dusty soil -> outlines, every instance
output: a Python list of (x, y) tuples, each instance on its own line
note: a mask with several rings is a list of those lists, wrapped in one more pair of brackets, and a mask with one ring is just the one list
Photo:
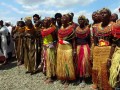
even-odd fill
[(0, 65), (0, 90), (91, 90), (90, 87), (91, 84), (87, 84), (85, 88), (80, 88), (79, 84), (78, 84), (75, 82), (70, 83), (70, 84), (66, 89), (63, 84), (61, 84), (59, 80), (55, 80), (52, 84), (47, 84), (44, 82), (45, 78), (44, 74), (42, 74), (42, 72), (36, 74), (31, 76), (30, 74), (25, 74), (26, 71), (25, 70), (24, 65), (18, 66), (16, 65), (16, 61), (11, 61), (13, 62), (10, 62), (6, 65)]

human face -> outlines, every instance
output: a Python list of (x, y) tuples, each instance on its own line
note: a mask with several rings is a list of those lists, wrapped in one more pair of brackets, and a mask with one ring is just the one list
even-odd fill
[(114, 22), (114, 20), (115, 22), (118, 18), (117, 14), (112, 14), (110, 20)]
[(98, 20), (98, 16), (96, 12), (92, 14), (92, 19), (95, 20), (93, 21)]
[(32, 21), (30, 20), (28, 20), (25, 22), (26, 26), (32, 26)]
[(43, 27), (49, 27), (51, 23), (50, 20), (51, 19), (44, 19), (43, 25), (45, 26)]
[(40, 21), (36, 21), (35, 26), (38, 27), (39, 27), (40, 23)]
[(110, 16), (107, 10), (102, 10), (100, 14), (101, 14), (101, 17), (102, 21), (108, 20), (110, 17)]
[(62, 24), (67, 24), (68, 22), (67, 17), (66, 16), (62, 16), (61, 21)]
[(59, 24), (61, 24), (61, 18), (60, 17), (56, 19), (56, 22)]
[(33, 17), (33, 20), (35, 24), (36, 22), (36, 21), (40, 20), (36, 17)]
[(85, 19), (82, 18), (78, 19), (79, 26), (80, 25), (82, 24), (82, 26), (85, 22)]

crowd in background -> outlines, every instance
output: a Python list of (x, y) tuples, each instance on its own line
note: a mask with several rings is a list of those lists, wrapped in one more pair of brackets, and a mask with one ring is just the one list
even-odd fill
[[(120, 88), (120, 21), (117, 14), (111, 12), (108, 8), (103, 8), (92, 13), (93, 24), (90, 24), (88, 18), (81, 14), (78, 18), (78, 23), (73, 22), (74, 13), (68, 13), (63, 15), (60, 13), (56, 13), (54, 17), (46, 17), (41, 20), (41, 17), (37, 14), (35, 14), (31, 17), (25, 17), (24, 20), (17, 21), (16, 26), (11, 26), (11, 23), (9, 22), (0, 21), (0, 62), (4, 65), (8, 63), (14, 56), (17, 60), (17, 65), (24, 65), (26, 69), (26, 74), (31, 74), (31, 75), (35, 74), (39, 72), (43, 72), (46, 76), (45, 83), (51, 83), (58, 79), (67, 87), (71, 81), (77, 80), (80, 85), (80, 87), (84, 88), (86, 84), (86, 78), (92, 77), (92, 84), (91, 88), (94, 90), (98, 89), (99, 90), (113, 90), (116, 88)], [(31, 22), (33, 18), (34, 23)]]

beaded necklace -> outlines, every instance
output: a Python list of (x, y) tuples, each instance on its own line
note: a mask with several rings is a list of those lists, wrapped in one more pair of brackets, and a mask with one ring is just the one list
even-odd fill
[(100, 25), (102, 24), (98, 25), (98, 26), (95, 31), (95, 36), (99, 37), (102, 36), (100, 37), (110, 36), (111, 34), (111, 24), (110, 24), (106, 27), (104, 28)]
[(73, 25), (69, 26), (66, 28), (62, 28), (59, 30), (58, 31), (58, 36), (61, 38), (63, 38), (71, 34), (74, 30), (73, 26), (71, 26)]
[(84, 38), (88, 36), (89, 33), (90, 35), (90, 27), (89, 29), (87, 25), (84, 29), (82, 29), (78, 26), (76, 30), (76, 36), (80, 38)]

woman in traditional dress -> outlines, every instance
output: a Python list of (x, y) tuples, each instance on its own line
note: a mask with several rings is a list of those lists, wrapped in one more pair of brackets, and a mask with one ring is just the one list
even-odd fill
[(111, 27), (112, 25), (110, 23), (111, 11), (109, 9), (103, 8), (100, 12), (102, 20), (102, 23), (101, 23), (94, 28), (93, 32), (94, 42), (93, 57), (93, 66), (92, 71), (93, 71), (92, 73), (94, 77), (92, 78), (93, 80), (92, 79), (93, 83), (92, 88), (95, 89), (98, 87), (101, 90), (111, 90), (111, 88), (109, 84), (108, 83), (108, 77), (106, 63), (107, 65), (107, 58), (109, 57), (111, 42), (112, 44)]
[(36, 44), (35, 39), (36, 35), (35, 37), (36, 33), (35, 35), (35, 29), (32, 23), (31, 18), (32, 17), (26, 17), (25, 19), (25, 23), (26, 27), (25, 25), (25, 30), (24, 45), (24, 49), (25, 47), (24, 54), (24, 63), (25, 67), (27, 70), (26, 74), (27, 73), (31, 73), (31, 75), (35, 73), (36, 69)]
[[(94, 38), (93, 40), (93, 34), (94, 28), (98, 27), (97, 26), (101, 21), (100, 12), (98, 10), (94, 12), (93, 11), (92, 16), (93, 24), (91, 24), (91, 29), (90, 27), (91, 35), (91, 45), (90, 50), (91, 48), (90, 53), (90, 57), (91, 63), (92, 65), (93, 55), (94, 41), (93, 42)], [(93, 77), (94, 79), (94, 76)]]
[[(92, 13), (92, 17), (93, 23), (91, 27), (91, 50), (90, 55), (91, 53), (90, 57), (91, 61), (93, 61), (93, 51), (95, 44), (94, 46), (94, 41), (97, 41), (94, 39), (97, 39), (93, 37), (94, 35), (93, 36), (94, 31), (101, 22), (101, 20), (100, 11), (98, 10)], [(93, 85), (97, 83), (96, 80), (94, 82), (94, 78), (95, 80), (97, 76), (95, 76), (97, 75), (93, 73), (96, 71), (92, 70), (92, 80), (93, 84), (92, 88), (97, 88), (96, 85)], [(93, 64), (94, 63), (92, 63), (92, 64)]]
[(45, 79), (46, 83), (49, 83), (53, 81), (54, 80), (52, 80), (54, 76), (55, 78), (55, 74), (56, 68), (55, 70), (56, 66), (56, 58), (55, 49), (54, 42), (55, 42), (57, 38), (56, 37), (56, 32), (55, 34), (56, 27), (51, 25), (50, 27), (51, 22), (51, 18), (45, 18), (44, 21), (43, 26), (45, 27), (41, 29), (42, 41), (42, 57), (44, 64), (44, 72), (46, 75), (46, 81)]
[(69, 19), (70, 17), (69, 25), (73, 25), (76, 29), (77, 25), (78, 27), (77, 23), (73, 22), (74, 13), (68, 13)]
[(113, 22), (116, 22), (118, 19), (118, 14), (114, 13), (110, 16), (112, 17), (109, 19)]
[(114, 16), (114, 20), (116, 23), (115, 22), (112, 28), (112, 34), (114, 38), (113, 39), (113, 45), (112, 43), (110, 54), (108, 60), (108, 67), (110, 67), (110, 73), (109, 82), (111, 86), (115, 89), (116, 87), (116, 90), (117, 90), (118, 87), (118, 90), (120, 89), (120, 21), (115, 21), (118, 19), (116, 15)]
[(24, 39), (23, 38), (25, 30), (25, 25), (24, 21), (18, 21), (18, 23), (17, 27), (16, 27), (13, 35), (15, 42), (15, 50), (17, 62), (17, 65), (19, 65), (23, 64), (24, 60)]
[(91, 75), (91, 70), (90, 55), (90, 28), (88, 24), (86, 24), (87, 22), (87, 18), (86, 20), (85, 16), (81, 15), (83, 16), (79, 16), (78, 21), (79, 25), (76, 29), (76, 38), (77, 52), (77, 73), (82, 80), (82, 82), (80, 82), (80, 87), (85, 87), (85, 79), (86, 77), (90, 77)]
[(62, 26), (58, 31), (58, 41), (57, 56), (57, 71), (56, 69), (57, 78), (62, 81), (65, 81), (65, 85), (68, 85), (68, 81), (75, 80), (75, 74), (74, 65), (73, 61), (74, 62), (73, 58), (73, 54), (75, 51), (75, 46), (73, 45), (75, 41), (74, 39), (75, 37), (75, 32), (74, 27), (73, 25), (69, 25), (69, 21), (70, 21), (69, 17), (66, 13), (65, 15), (63, 15), (61, 20), (62, 22)]

